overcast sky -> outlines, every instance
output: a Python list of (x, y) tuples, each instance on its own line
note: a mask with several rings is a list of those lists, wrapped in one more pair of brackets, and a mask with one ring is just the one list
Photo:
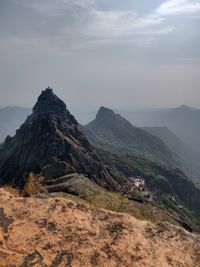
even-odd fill
[(131, 109), (147, 107), (160, 107), (177, 106), (184, 104), (200, 108), (200, 0), (47, 0), (0, 0), (0, 107), (9, 105), (32, 106), (41, 90), (49, 86), (53, 87), (55, 91), (67, 104), (72, 111), (77, 113), (83, 110), (93, 110), (102, 105), (118, 109)]

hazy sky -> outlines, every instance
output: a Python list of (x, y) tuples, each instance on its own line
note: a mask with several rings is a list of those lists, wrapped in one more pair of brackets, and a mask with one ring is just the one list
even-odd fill
[(32, 106), (41, 90), (49, 86), (53, 87), (58, 95), (65, 101), (72, 111), (95, 109), (102, 105), (119, 109), (131, 109), (139, 107), (146, 107), (177, 106), (183, 104), (200, 107), (200, 0), (47, 0), (0, 0), (0, 106), (13, 105)]

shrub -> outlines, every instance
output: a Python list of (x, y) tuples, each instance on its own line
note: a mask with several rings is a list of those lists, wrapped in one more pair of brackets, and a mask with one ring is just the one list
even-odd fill
[(22, 195), (25, 196), (32, 196), (48, 192), (43, 183), (44, 179), (45, 178), (41, 176), (33, 173), (31, 173), (33, 172), (29, 173), (27, 181), (22, 192)]

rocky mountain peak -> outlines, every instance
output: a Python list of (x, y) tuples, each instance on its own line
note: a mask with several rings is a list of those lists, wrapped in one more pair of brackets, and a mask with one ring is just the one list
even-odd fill
[(114, 111), (105, 107), (102, 106), (102, 108), (101, 106), (96, 116), (97, 121), (99, 119), (103, 119), (111, 117), (114, 117), (115, 115)]
[(83, 174), (103, 186), (112, 188), (115, 183), (114, 181), (105, 167), (101, 162), (95, 150), (90, 144), (81, 129), (78, 123), (72, 114), (67, 109), (65, 103), (54, 94), (52, 88), (48, 88), (42, 92), (33, 109), (33, 113), (27, 119), (17, 132), (13, 138), (7, 138), (0, 151), (0, 184), (12, 183), (19, 186), (23, 185), (27, 174), (31, 172), (40, 173), (45, 166), (62, 161), (71, 165), (77, 173)]
[(77, 122), (73, 116), (71, 115), (67, 109), (66, 104), (58, 97), (53, 93), (53, 89), (52, 89), (49, 87), (42, 91), (42, 92), (33, 108), (33, 114), (32, 116), (34, 120), (37, 120), (41, 115), (48, 114), (52, 114), (57, 117), (62, 121), (72, 121), (77, 124)]

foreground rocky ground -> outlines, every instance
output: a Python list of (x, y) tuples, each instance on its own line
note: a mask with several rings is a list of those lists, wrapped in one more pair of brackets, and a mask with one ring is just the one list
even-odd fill
[(124, 267), (128, 266), (141, 267), (163, 267), (167, 266), (182, 267), (198, 267), (200, 263), (200, 239), (199, 235), (189, 233), (180, 227), (171, 225), (170, 223), (159, 223), (155, 224), (145, 221), (141, 221), (129, 215), (111, 212), (93, 207), (85, 204), (62, 198), (50, 198), (46, 199), (32, 198), (23, 198), (16, 195), (5, 189), (0, 188), (0, 266), (25, 267), (31, 266), (40, 267), (45, 267), (49, 266), (54, 267), (60, 266), (75, 267), (88, 267), (92, 266), (111, 267)]

